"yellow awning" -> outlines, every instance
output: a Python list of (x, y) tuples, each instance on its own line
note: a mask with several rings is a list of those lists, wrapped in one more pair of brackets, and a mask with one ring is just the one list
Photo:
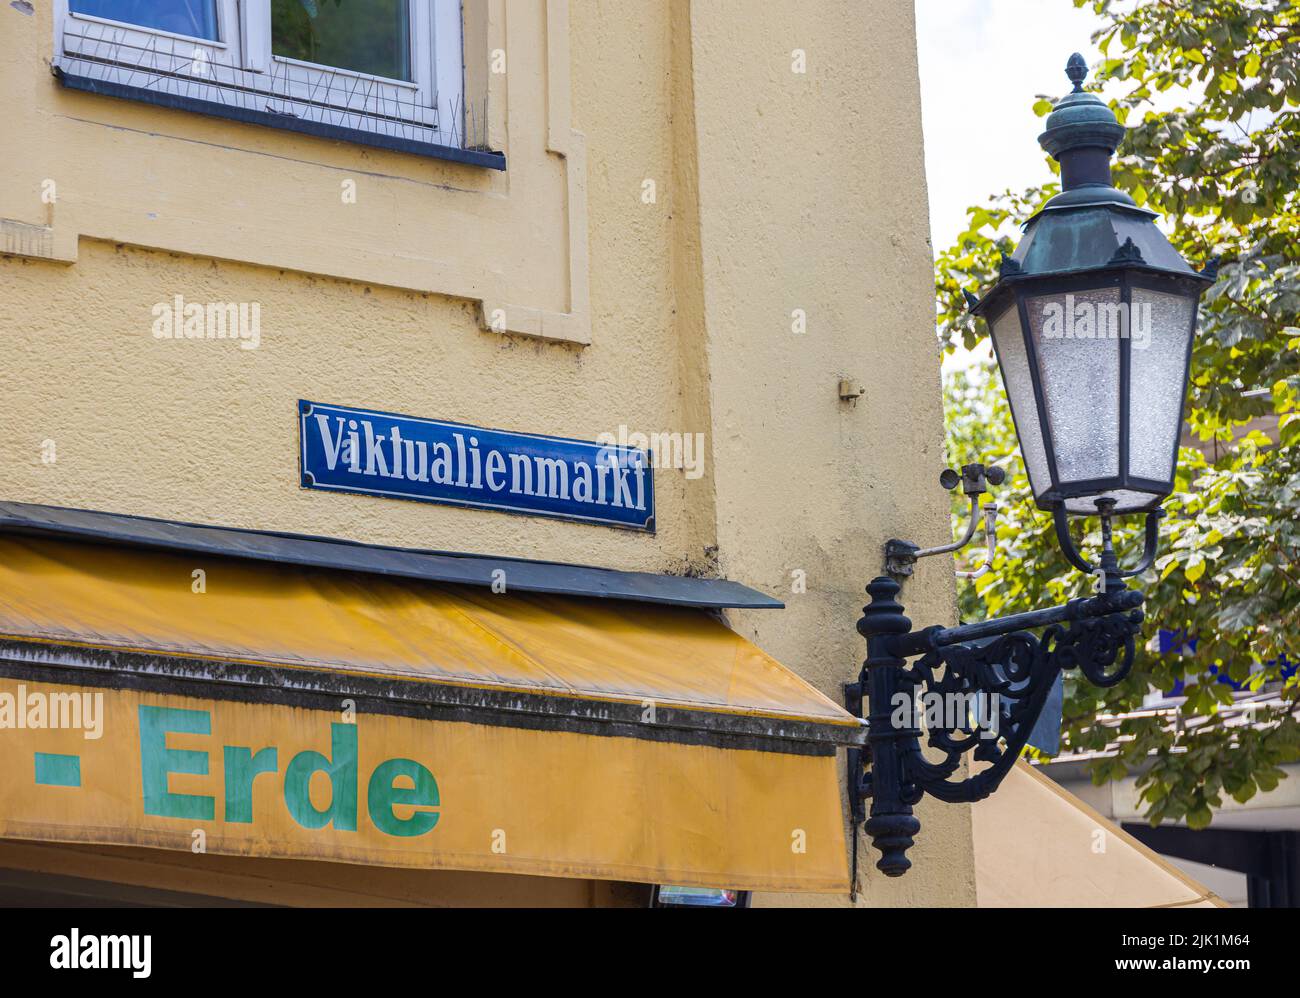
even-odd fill
[(1016, 763), (994, 795), (973, 805), (972, 819), (978, 903), (980, 907), (1159, 908), (1188, 907), (1227, 907), (1224, 901), (1022, 759)]
[(210, 852), (770, 890), (835, 891), (846, 887), (845, 841), (834, 746), (860, 739), (860, 722), (715, 618), (693, 609), (535, 594), (488, 589), (41, 537), (0, 536), (0, 727), (19, 727), (19, 716), (44, 703), (48, 720), (77, 701), (89, 715), (100, 693), (100, 738), (82, 728), (24, 725), (23, 737), (0, 737), (0, 756), (11, 778), (0, 791), (0, 836), (193, 848), (197, 832)]

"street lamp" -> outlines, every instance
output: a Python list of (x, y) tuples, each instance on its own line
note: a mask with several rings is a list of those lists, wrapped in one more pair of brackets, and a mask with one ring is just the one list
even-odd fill
[[(914, 630), (897, 599), (901, 586), (888, 575), (873, 579), (858, 630), (867, 638), (868, 656), (857, 683), (846, 685), (846, 703), (861, 716), (864, 697), (869, 706), (868, 748), (849, 757), (850, 801), (881, 855), (876, 867), (894, 877), (911, 867), (906, 855), (920, 826), (911, 809), (926, 794), (951, 802), (972, 802), (992, 793), (1018, 757), (1060, 672), (1076, 668), (1096, 686), (1114, 686), (1130, 673), (1144, 597), (1121, 581), (1147, 569), (1156, 555), (1161, 500), (1172, 491), (1198, 301), (1214, 275), (1193, 271), (1156, 227), (1153, 214), (1111, 185), (1110, 160), (1125, 132), (1105, 103), (1081, 88), (1088, 69), (1076, 53), (1065, 68), (1074, 90), (1055, 104), (1039, 143), (1061, 164), (1062, 191), (1029, 220), (1015, 254), (1003, 259), (999, 279), (982, 299), (967, 292), (968, 303), (990, 330), (1037, 507), (1053, 513), (1058, 541), (1073, 567), (1102, 577), (1102, 592), (1066, 604), (957, 627)], [(1135, 567), (1121, 569), (1112, 541), (1113, 515), (1146, 513), (1145, 550)], [(1068, 516), (1099, 515), (1103, 545), (1098, 566), (1085, 561), (1070, 538)], [(894, 540), (885, 545), (889, 575), (908, 577), (917, 558), (945, 550)], [(972, 502), (972, 527), (986, 482), (983, 466), (971, 465), (943, 480), (951, 488), (961, 479)]]
[(1063, 190), (1030, 219), (1014, 255), (1004, 260), (999, 281), (971, 310), (989, 325), (1035, 499), (1040, 509), (1092, 515), (1110, 505), (1114, 514), (1152, 510), (1171, 492), (1198, 298), (1211, 279), (1192, 270), (1153, 223), (1156, 216), (1111, 185), (1109, 163), (1125, 129), (1098, 97), (1081, 89), (1087, 66), (1076, 53), (1066, 67), (1075, 90), (1057, 103), (1038, 141), (1060, 164)]

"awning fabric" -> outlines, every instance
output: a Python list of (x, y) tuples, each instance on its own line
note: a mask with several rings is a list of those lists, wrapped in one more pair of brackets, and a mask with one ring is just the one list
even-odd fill
[(996, 793), (972, 806), (972, 820), (978, 906), (984, 907), (1021, 908), (1228, 907), (1224, 901), (1034, 767), (1021, 760), (1014, 764)]
[[(839, 891), (846, 887), (845, 837), (834, 753), (837, 745), (861, 741), (861, 723), (718, 620), (696, 609), (511, 591), (507, 569), (501, 591), (186, 553), (9, 534), (0, 538), (0, 729), (0, 757), (10, 778), (0, 786), (0, 836), (192, 849), (199, 835), (209, 852), (767, 890)], [(85, 712), (80, 727), (57, 726), (77, 708)]]

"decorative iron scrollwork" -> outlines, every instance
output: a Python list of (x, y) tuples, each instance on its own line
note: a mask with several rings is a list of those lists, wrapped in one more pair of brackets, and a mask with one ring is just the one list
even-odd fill
[[(845, 688), (849, 705), (860, 713), (864, 695), (870, 704), (868, 748), (849, 757), (855, 821), (864, 820), (863, 801), (872, 801), (865, 828), (882, 855), (876, 866), (889, 876), (899, 876), (911, 867), (906, 855), (920, 826), (911, 809), (926, 794), (947, 802), (974, 802), (992, 794), (1021, 753), (1060, 672), (1076, 669), (1092, 684), (1105, 688), (1121, 682), (1132, 668), (1143, 597), (1112, 576), (1106, 593), (1046, 609), (953, 628), (931, 628), (915, 633), (896, 598), (901, 588), (891, 578), (879, 577), (867, 587), (872, 598), (858, 627), (869, 645), (860, 681)], [(968, 755), (976, 771), (960, 779), (953, 779)]]

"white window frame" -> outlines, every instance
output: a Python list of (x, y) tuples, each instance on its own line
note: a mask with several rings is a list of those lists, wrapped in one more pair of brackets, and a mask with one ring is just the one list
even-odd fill
[(66, 73), (258, 111), (304, 118), (332, 125), (453, 146), (464, 144), (463, 35), (460, 0), (408, 0), (411, 81), (394, 80), (344, 69), (313, 64), (272, 54), (270, 0), (216, 0), (219, 41), (200, 39), (70, 11), (69, 0), (55, 0), (55, 63)]

